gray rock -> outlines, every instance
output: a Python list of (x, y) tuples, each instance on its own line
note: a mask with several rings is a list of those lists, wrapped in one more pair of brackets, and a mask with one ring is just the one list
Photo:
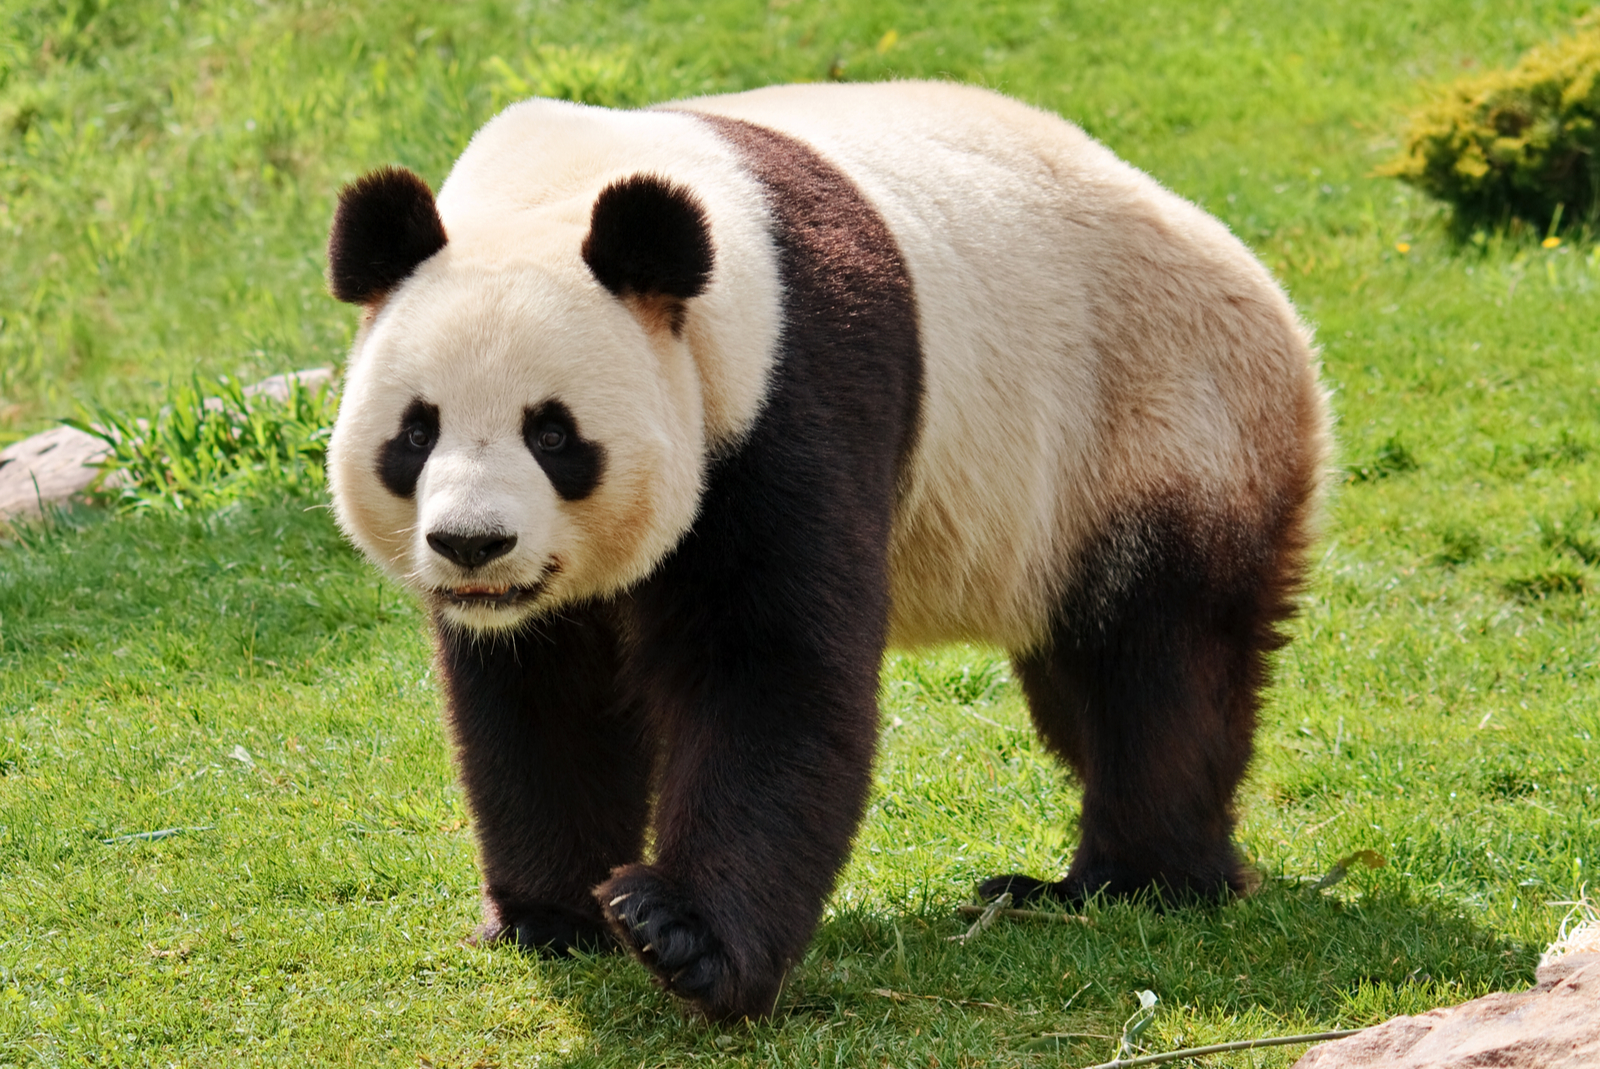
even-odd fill
[(243, 390), (247, 397), (262, 395), (281, 402), (287, 401), (289, 392), (289, 382), (291, 378), (297, 379), (304, 389), (313, 392), (332, 382), (334, 375), (333, 368), (321, 367), (274, 375)]
[(106, 442), (95, 436), (71, 427), (59, 426), (13, 444), (0, 452), (0, 521), (14, 516), (40, 513), (45, 504), (62, 502), (85, 491), (99, 473), (96, 464), (106, 456), (108, 449)]

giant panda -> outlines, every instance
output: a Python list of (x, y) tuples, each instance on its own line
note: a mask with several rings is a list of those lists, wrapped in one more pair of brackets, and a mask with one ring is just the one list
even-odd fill
[(1039, 735), (1083, 785), (1079, 845), (1062, 879), (999, 874), (981, 892), (1071, 903), (1092, 895), (1225, 896), (1247, 880), (1232, 840), (1234, 794), (1249, 761), (1260, 692), (1306, 566), (1328, 441), (1328, 415), (1308, 332), (1271, 276), (1225, 228), (1061, 119), (984, 90), (939, 83), (782, 86), (625, 112), (540, 99), (513, 105), (477, 132), (437, 194), (405, 169), (375, 170), (342, 191), (328, 242), (331, 293), (362, 308), (328, 458), (338, 522), (369, 558), (416, 592), (431, 616), (451, 735), (480, 853), (484, 920), (475, 936), (550, 953), (619, 945), (711, 1019), (765, 1016), (811, 937), (864, 812), (876, 739), (878, 671), (885, 648), (973, 640), (1008, 650)]

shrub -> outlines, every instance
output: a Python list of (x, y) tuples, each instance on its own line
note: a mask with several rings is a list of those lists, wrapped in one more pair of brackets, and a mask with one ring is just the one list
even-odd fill
[(203, 389), (198, 377), (175, 391), (161, 411), (143, 418), (98, 409), (89, 419), (68, 422), (105, 440), (112, 447), (99, 482), (101, 496), (126, 512), (159, 507), (181, 510), (218, 508), (243, 498), (277, 495), (314, 498), (322, 496), (326, 483), (326, 449), (336, 407), (328, 388), (309, 389), (288, 375), (288, 395), (282, 402), (267, 394), (248, 395), (239, 380), (223, 376), (212, 390)]
[(1552, 231), (1565, 221), (1592, 221), (1599, 197), (1600, 169), (1594, 157), (1600, 148), (1600, 19), (1592, 14), (1581, 21), (1575, 35), (1532, 49), (1513, 68), (1463, 79), (1446, 88), (1434, 102), (1414, 116), (1403, 155), (1380, 169), (1379, 174), (1397, 177), (1454, 207), (1457, 224), (1463, 228), (1500, 225), (1515, 217)]

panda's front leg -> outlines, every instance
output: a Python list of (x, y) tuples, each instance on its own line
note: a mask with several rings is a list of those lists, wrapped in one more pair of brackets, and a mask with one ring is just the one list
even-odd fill
[(882, 599), (868, 589), (853, 600), (857, 612), (828, 613), (827, 599), (840, 594), (825, 577), (792, 586), (757, 572), (704, 597), (672, 598), (686, 588), (705, 595), (705, 586), (663, 583), (667, 602), (654, 601), (650, 589), (638, 593), (638, 642), (633, 669), (662, 741), (653, 863), (622, 866), (594, 893), (615, 934), (656, 976), (661, 984), (713, 1019), (760, 1018), (773, 1012), (787, 972), (803, 956), (863, 814), (876, 738), (877, 672), (883, 646), (882, 621), (871, 618)]
[(656, 815), (655, 863), (622, 866), (594, 892), (615, 934), (672, 991), (713, 1019), (760, 1018), (773, 1012), (787, 972), (805, 952), (859, 823), (869, 783), (876, 719), (871, 685), (857, 687), (854, 695), (828, 685), (825, 673), (776, 671), (766, 686), (729, 686), (677, 710), (664, 757)]
[(614, 945), (591, 891), (615, 867), (640, 857), (647, 816), (652, 753), (643, 717), (618, 689), (616, 632), (605, 607), (576, 605), (515, 634), (474, 635), (450, 626), (436, 626), (439, 654), (461, 779), (472, 815), (482, 868), (484, 920), (475, 937), (482, 942), (506, 941), (543, 954), (561, 954), (569, 948), (596, 950)]

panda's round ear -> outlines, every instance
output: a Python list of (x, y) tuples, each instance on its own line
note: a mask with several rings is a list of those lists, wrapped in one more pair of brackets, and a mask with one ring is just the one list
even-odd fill
[(431, 191), (424, 179), (406, 168), (386, 167), (369, 173), (341, 190), (330, 233), (328, 251), (328, 283), (334, 297), (347, 303), (366, 304), (381, 298), (411, 274), (417, 266), (444, 247), (448, 240)]
[(583, 243), (581, 255), (597, 280), (613, 294), (659, 306), (675, 331), (681, 326), (682, 303), (704, 291), (713, 266), (713, 248), (706, 215), (697, 198), (689, 191), (657, 176), (640, 174), (611, 183), (600, 193), (593, 207), (590, 230)]

